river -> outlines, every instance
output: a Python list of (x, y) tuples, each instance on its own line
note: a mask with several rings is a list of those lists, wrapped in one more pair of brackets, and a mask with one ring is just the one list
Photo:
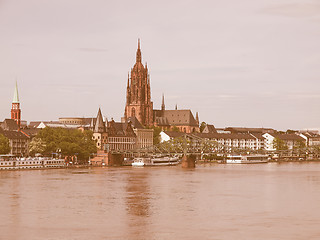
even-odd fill
[(196, 169), (186, 170), (180, 166), (140, 168), (123, 167), (119, 168), (63, 169), (11, 171), (0, 172), (0, 239), (9, 240), (48, 239), (52, 240), (95, 239), (166, 240), (179, 239), (198, 240), (215, 239), (246, 240), (279, 239), (284, 240), (305, 239), (320, 239), (320, 163), (269, 163), (245, 165), (207, 164), (197, 165)]

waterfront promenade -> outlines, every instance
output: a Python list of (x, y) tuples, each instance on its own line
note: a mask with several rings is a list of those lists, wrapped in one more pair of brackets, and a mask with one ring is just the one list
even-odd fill
[(48, 171), (35, 170), (31, 171), (6, 171), (0, 173), (0, 203), (1, 221), (0, 225), (1, 239), (75, 239), (79, 240), (84, 239), (171, 239), (283, 239), (318, 239), (320, 232), (319, 228), (320, 220), (320, 162), (300, 163), (274, 163), (251, 165), (199, 164), (196, 169), (186, 170), (180, 166), (170, 167), (140, 168), (125, 167), (119, 168), (56, 169)]

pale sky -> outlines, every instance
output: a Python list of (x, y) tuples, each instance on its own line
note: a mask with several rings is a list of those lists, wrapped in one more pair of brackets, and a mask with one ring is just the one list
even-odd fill
[(309, 0), (240, 0), (152, 1), (148, 0), (134, 1), (82, 0), (0, 0), (0, 77), (1, 83), (0, 100), (0, 121), (9, 118), (15, 83), (17, 78), (23, 119), (28, 121), (41, 120), (56, 120), (60, 117), (95, 117), (100, 106), (104, 116), (120, 120), (124, 112), (127, 77), (128, 72), (134, 65), (138, 38), (140, 38), (143, 62), (147, 62), (150, 71), (152, 98), (155, 108), (160, 108), (162, 92), (165, 94), (166, 109), (173, 109), (176, 103), (179, 109), (191, 109), (194, 113), (199, 112), (200, 120), (213, 124), (217, 127), (237, 126), (250, 127), (269, 127), (280, 129), (320, 128), (320, 2)]

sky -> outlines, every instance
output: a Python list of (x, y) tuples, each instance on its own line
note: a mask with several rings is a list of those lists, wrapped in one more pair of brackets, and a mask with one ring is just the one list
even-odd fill
[(199, 112), (200, 120), (221, 127), (235, 126), (242, 127), (269, 127), (281, 130), (290, 129), (305, 129), (320, 128), (320, 2), (316, 0), (206, 0), (161, 1), (141, 0), (136, 1), (82, 0), (0, 0), (0, 121), (9, 117), (16, 79), (18, 84), (23, 119), (28, 121), (47, 120), (57, 120), (61, 117), (95, 117), (100, 106), (104, 117), (120, 120), (124, 113), (126, 88), (128, 73), (134, 64), (138, 38), (141, 38), (142, 61), (148, 63), (151, 82), (151, 97), (155, 108), (160, 108), (162, 94), (165, 95), (166, 109), (174, 109), (175, 105), (180, 109), (191, 109), (193, 113)]

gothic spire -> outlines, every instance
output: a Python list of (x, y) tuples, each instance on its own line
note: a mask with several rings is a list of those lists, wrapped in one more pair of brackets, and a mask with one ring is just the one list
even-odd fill
[(136, 60), (137, 64), (139, 62), (141, 62), (141, 54), (140, 43), (140, 39), (138, 39), (138, 47), (136, 55)]
[(198, 126), (199, 124), (199, 116), (197, 111), (196, 113), (196, 119)]
[(162, 101), (161, 110), (164, 111), (165, 109), (164, 96), (164, 94), (162, 94)]
[(12, 103), (20, 103), (19, 99), (18, 88), (17, 83), (17, 79), (16, 81), (15, 90), (14, 91), (14, 95)]
[(101, 114), (101, 109), (99, 108), (97, 116), (95, 125), (94, 130), (94, 132), (99, 133), (104, 132), (105, 127), (103, 121), (102, 112)]
[(129, 81), (130, 77), (129, 76), (129, 71), (128, 73), (128, 77), (127, 84), (127, 88), (129, 88)]
[(179, 110), (178, 109), (177, 103), (175, 106), (175, 110)]

